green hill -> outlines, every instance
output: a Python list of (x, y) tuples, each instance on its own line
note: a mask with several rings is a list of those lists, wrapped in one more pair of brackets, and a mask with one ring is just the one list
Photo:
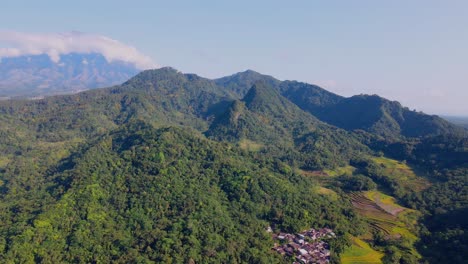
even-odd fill
[(433, 116), (418, 112), (412, 111), (397, 102), (385, 99), (376, 95), (359, 95), (346, 98), (327, 91), (317, 86), (294, 81), (279, 81), (270, 76), (264, 75), (251, 71), (246, 71), (215, 80), (217, 84), (223, 86), (230, 91), (241, 96), (257, 81), (264, 81), (279, 91), (285, 97), (305, 111), (310, 113), (319, 119), (332, 125), (348, 130), (363, 130), (393, 140), (403, 137), (421, 137), (448, 134), (461, 134), (466, 135), (467, 131), (437, 116)]
[[(58, 263), (69, 262), (87, 263), (94, 262), (152, 262), (177, 263), (193, 261), (207, 263), (276, 263), (281, 262), (280, 255), (273, 254), (270, 248), (273, 242), (269, 234), (263, 230), (272, 224), (279, 230), (299, 231), (312, 226), (331, 226), (338, 234), (353, 232), (354, 226), (359, 220), (350, 214), (342, 215), (342, 211), (351, 211), (350, 206), (310, 192), (314, 185), (312, 181), (291, 173), (280, 173), (274, 170), (276, 165), (267, 161), (257, 162), (250, 154), (228, 145), (207, 140), (195, 132), (174, 128), (155, 129), (145, 123), (134, 123), (104, 135), (47, 170), (43, 176), (32, 185), (28, 185), (28, 172), (16, 173), (8, 168), (2, 176), (4, 182), (0, 205), (2, 209), (0, 231), (3, 243), (0, 257), (3, 261)], [(35, 203), (27, 197), (39, 199)]]
[(352, 134), (328, 125), (320, 121), (311, 115), (303, 111), (284, 97), (275, 89), (262, 82), (258, 82), (253, 86), (241, 101), (235, 101), (227, 111), (216, 119), (206, 134), (218, 140), (227, 140), (233, 142), (238, 142), (245, 139), (265, 145), (263, 153), (286, 160), (295, 160), (296, 164), (306, 169), (316, 169), (326, 167), (331, 168), (348, 164), (351, 157), (368, 151), (367, 147), (361, 144)]
[[(375, 96), (359, 96), (344, 98), (312, 85), (296, 82), (282, 81), (250, 71), (216, 80), (206, 79), (193, 74), (184, 74), (170, 67), (143, 72), (119, 86), (33, 101), (1, 101), (0, 109), (0, 263), (279, 263), (288, 261), (271, 251), (273, 241), (264, 228), (271, 225), (275, 231), (296, 232), (309, 228), (331, 227), (338, 237), (329, 241), (333, 264), (340, 259), (339, 254), (352, 244), (351, 238), (366, 235), (366, 252), (387, 259), (412, 262), (419, 251), (428, 260), (440, 263), (445, 251), (451, 252), (453, 263), (460, 263), (464, 256), (466, 229), (465, 221), (468, 162), (467, 137), (463, 130), (438, 118), (407, 110), (397, 103)], [(369, 231), (370, 221), (363, 220), (349, 198), (351, 190), (372, 190), (377, 188), (384, 199), (421, 212), (421, 218), (410, 219), (414, 234), (410, 240), (386, 237)], [(415, 254), (404, 254), (409, 247)], [(414, 243), (419, 237), (424, 243)], [(383, 156), (394, 158), (392, 162)]]

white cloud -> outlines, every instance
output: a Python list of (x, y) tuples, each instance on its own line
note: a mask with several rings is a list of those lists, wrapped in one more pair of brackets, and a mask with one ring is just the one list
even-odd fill
[(76, 32), (56, 33), (28, 33), (12, 31), (0, 31), (0, 44), (6, 47), (0, 47), (0, 58), (11, 57), (15, 57), (25, 55), (32, 55), (47, 54), (51, 60), (57, 63), (60, 61), (60, 55), (74, 52), (77, 53), (101, 53), (109, 62), (118, 61), (123, 61), (134, 64), (138, 69), (146, 69), (159, 67), (149, 57), (139, 52), (136, 48), (124, 44), (116, 40), (100, 35)]

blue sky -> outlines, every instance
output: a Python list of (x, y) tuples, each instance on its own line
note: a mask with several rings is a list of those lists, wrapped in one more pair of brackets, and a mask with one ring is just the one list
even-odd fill
[(67, 32), (73, 30), (104, 35), (135, 47), (161, 65), (174, 67), (184, 72), (192, 72), (210, 78), (219, 77), (248, 69), (252, 69), (282, 79), (293, 79), (321, 85), (327, 89), (346, 96), (363, 93), (376, 94), (399, 101), (410, 108), (436, 114), (468, 115), (468, 1), (402, 1), (398, 0), (386, 1), (299, 1), (109, 1), (105, 0), (55, 1), (38, 1), (4, 0), (1, 8), (0, 29), (27, 32)]

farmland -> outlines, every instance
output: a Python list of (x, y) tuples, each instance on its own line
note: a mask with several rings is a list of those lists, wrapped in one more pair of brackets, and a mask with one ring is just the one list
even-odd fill
[(382, 263), (381, 259), (384, 255), (384, 254), (374, 249), (367, 243), (364, 240), (354, 237), (352, 239), (352, 246), (345, 251), (342, 255), (341, 260), (343, 264), (364, 264), (366, 263), (371, 264), (378, 263)]
[(398, 181), (402, 188), (409, 191), (421, 191), (428, 188), (430, 186), (430, 182), (426, 179), (422, 177), (417, 176), (414, 169), (409, 166), (404, 162), (402, 162), (384, 157), (373, 157), (372, 160), (381, 166), (386, 176), (387, 177)]

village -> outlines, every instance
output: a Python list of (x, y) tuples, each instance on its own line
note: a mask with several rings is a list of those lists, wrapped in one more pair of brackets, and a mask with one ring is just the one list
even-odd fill
[[(326, 228), (320, 229), (310, 229), (300, 233), (296, 234), (283, 233), (273, 234), (273, 239), (280, 242), (276, 243), (272, 249), (283, 256), (293, 257), (295, 261), (294, 263), (316, 263), (320, 264), (325, 263), (329, 263), (330, 259), (330, 252), (329, 245), (322, 239), (327, 238), (333, 238), (336, 236), (332, 229)], [(267, 231), (271, 233), (273, 232), (270, 226)]]

